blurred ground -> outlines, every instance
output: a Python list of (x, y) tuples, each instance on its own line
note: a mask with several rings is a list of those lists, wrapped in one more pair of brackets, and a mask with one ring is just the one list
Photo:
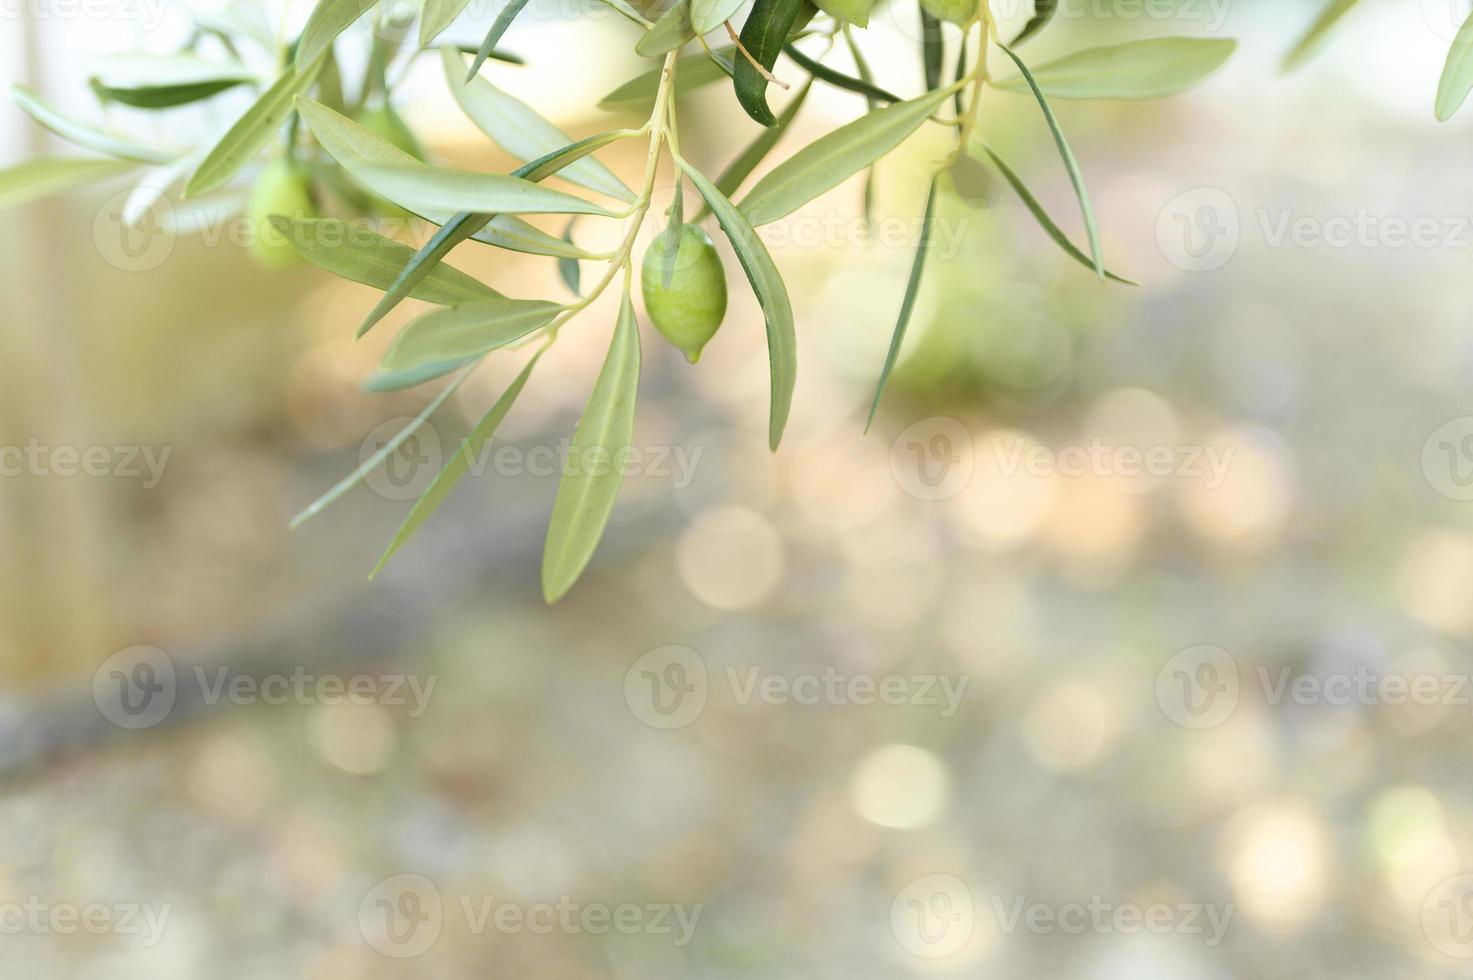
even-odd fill
[[(292, 533), (286, 522), (426, 398), (358, 392), (385, 339), (350, 342), (371, 291), (304, 270), (274, 277), (247, 267), (239, 250), (180, 237), (166, 262), (130, 273), (93, 245), (93, 220), (112, 189), (1, 214), (0, 446), (137, 448), (139, 475), (6, 477), (0, 504), (4, 759), (19, 758), (0, 799), (0, 974), (31, 977), (888, 977), (916, 974), (1104, 978), (1456, 977), (1472, 955), (1473, 805), (1462, 756), (1470, 731), (1473, 540), (1469, 329), (1460, 293), (1473, 243), (1473, 199), (1459, 126), (1431, 122), (1440, 40), (1422, 10), (1367, 0), (1323, 58), (1288, 79), (1271, 70), (1311, 11), (1294, 5), (1233, 4), (1222, 22), (1065, 21), (1037, 57), (1112, 36), (1217, 30), (1245, 39), (1235, 67), (1200, 91), (1158, 105), (1061, 105), (1097, 204), (1111, 266), (1145, 285), (1105, 288), (1054, 250), (1003, 186), (971, 186), (943, 204), (942, 227), (967, 233), (929, 276), (913, 339), (874, 434), (861, 436), (863, 412), (904, 285), (910, 252), (845, 232), (776, 249), (797, 299), (802, 363), (795, 417), (780, 455), (765, 451), (766, 365), (756, 307), (734, 287), (732, 319), (694, 370), (648, 334), (637, 438), (650, 464), (626, 485), (611, 535), (585, 582), (555, 611), (541, 605), (535, 564), (556, 481), (533, 462), (567, 435), (602, 355), (608, 319), (597, 310), (570, 330), (510, 418), (507, 459), (466, 486), (376, 584), (362, 581), (434, 460), (480, 415), (518, 365), (492, 364), (402, 466)], [(1068, 188), (1032, 106), (997, 94), (987, 133), (1068, 229), (1077, 229)], [(920, 140), (882, 170), (881, 213), (907, 219), (920, 208), (917, 177), (946, 147)], [(525, 296), (557, 289), (552, 268), (469, 250), (455, 262)], [(739, 146), (701, 97), (688, 108), (682, 141)], [(167, 684), (166, 714), (125, 711), (127, 683)], [(506, 163), (447, 127), (444, 157), (488, 168)], [(815, 204), (811, 217), (857, 214), (856, 186)], [(856, 107), (838, 95), (807, 120), (809, 137)], [(167, 462), (151, 482), (142, 449)]]

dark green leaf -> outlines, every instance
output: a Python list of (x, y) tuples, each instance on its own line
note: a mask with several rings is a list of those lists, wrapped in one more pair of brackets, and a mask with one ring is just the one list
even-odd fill
[(872, 102), (884, 102), (891, 103), (901, 101), (899, 97), (863, 79), (854, 78), (827, 66), (809, 57), (793, 45), (787, 44), (784, 51), (801, 67), (814, 77), (836, 87), (863, 95)]
[(529, 0), (508, 0), (507, 6), (500, 13), (480, 45), (472, 65), (467, 75), (467, 80), (479, 73), (481, 67), (494, 50), (509, 27), (527, 4)]
[[(770, 73), (790, 33), (804, 7), (805, 0), (756, 0), (740, 36), (744, 48)], [(773, 126), (777, 121), (766, 101), (767, 80), (747, 58), (738, 53), (735, 57), (733, 79), (737, 98), (749, 116), (764, 126)]]
[(1015, 38), (1012, 43), (1013, 48), (1020, 45), (1044, 29), (1052, 20), (1058, 9), (1058, 0), (1034, 0), (1034, 14)]
[(922, 6), (919, 10), (921, 29), (922, 53), (925, 82), (928, 91), (933, 91), (940, 87), (944, 60), (944, 37), (939, 19)]

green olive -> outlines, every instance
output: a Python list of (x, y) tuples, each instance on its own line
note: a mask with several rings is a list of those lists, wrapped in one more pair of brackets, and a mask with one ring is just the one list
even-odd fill
[(250, 254), (261, 266), (272, 269), (285, 269), (299, 264), (302, 259), (294, 244), (269, 222), (272, 216), (301, 219), (315, 217), (317, 213), (311, 194), (309, 180), (289, 161), (277, 161), (268, 165), (257, 178), (250, 195), (246, 211), (249, 226), (255, 233), (250, 246)]
[(724, 266), (709, 236), (697, 226), (683, 224), (669, 287), (665, 286), (666, 248), (671, 231), (663, 231), (645, 254), (642, 270), (642, 288), (646, 309), (651, 320), (663, 336), (684, 353), (689, 362), (694, 363), (722, 323), (727, 307), (727, 289)]

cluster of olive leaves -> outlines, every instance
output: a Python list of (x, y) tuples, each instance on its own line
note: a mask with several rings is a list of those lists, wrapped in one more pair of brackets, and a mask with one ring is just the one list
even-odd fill
[[(383, 292), (357, 331), (363, 335), (408, 296), (438, 307), (403, 326), (365, 388), (385, 392), (450, 378), (416, 421), (296, 518), (297, 523), (319, 512), (397, 451), (491, 352), (532, 343), (538, 349), (414, 506), (379, 562), (379, 569), (429, 517), (482, 452), (562, 328), (617, 283), (623, 295), (606, 358), (572, 440), (575, 459), (617, 460), (631, 446), (641, 353), (632, 295), (639, 230), (652, 217), (667, 224), (639, 264), (646, 312), (658, 330), (693, 361), (725, 317), (726, 284), (720, 261), (700, 223), (710, 214), (728, 240), (764, 313), (770, 361), (770, 446), (776, 451), (787, 421), (796, 377), (794, 310), (782, 276), (757, 232), (874, 165), (927, 123), (955, 130), (955, 149), (932, 178), (910, 277), (870, 409), (870, 423), (901, 348), (925, 267), (939, 188), (962, 157), (994, 168), (1058, 247), (1102, 280), (1130, 281), (1106, 269), (1082, 170), (1049, 103), (1056, 99), (1133, 99), (1169, 96), (1196, 84), (1225, 63), (1234, 40), (1166, 37), (1082, 50), (1030, 68), (1016, 51), (1054, 19), (1058, 0), (1039, 0), (1022, 30), (1005, 39), (986, 1), (918, 0), (922, 93), (905, 98), (877, 86), (854, 29), (867, 26), (875, 0), (756, 0), (739, 32), (731, 23), (745, 0), (677, 0), (666, 9), (637, 10), (625, 0), (600, 0), (634, 24), (635, 48), (653, 67), (606, 96), (600, 108), (645, 121), (576, 141), (481, 73), (487, 59), (517, 63), (499, 44), (529, 0), (509, 0), (478, 47), (436, 42), (462, 15), (469, 0), (425, 0), (408, 23), (369, 0), (319, 0), (295, 39), (271, 30), (248, 0), (197, 18), (195, 32), (180, 53), (108, 59), (90, 80), (104, 110), (114, 104), (161, 113), (251, 85), (260, 93), (223, 134), (196, 147), (168, 148), (64, 115), (27, 88), (15, 88), (13, 99), (42, 125), (106, 158), (37, 160), (0, 172), (0, 207), (146, 165), (154, 169), (124, 205), (124, 218), (143, 212), (176, 181), (186, 200), (229, 192), (266, 225), (255, 254), (273, 266), (301, 256), (324, 269)], [(435, 167), (393, 105), (393, 74), (428, 52), (441, 57), (451, 94), (474, 124), (523, 164), (508, 175)], [(987, 88), (1033, 99), (1075, 191), (1087, 242), (1077, 247), (979, 131), (980, 105)], [(591, 560), (621, 487), (618, 466), (583, 466), (565, 475), (555, 498), (542, 569), (543, 592), (550, 603), (566, 594)], [(726, 81), (743, 111), (764, 128), (714, 179), (692, 165), (680, 146), (677, 107), (693, 89)], [(556, 260), (572, 300), (513, 299), (450, 266), (446, 256), (465, 241)], [(787, 156), (733, 201), (779, 143), (816, 84), (853, 92), (864, 110), (857, 118)], [(438, 227), (420, 248), (350, 225), (345, 216), (408, 214)], [(368, 16), (376, 21), (361, 88), (350, 97), (338, 66), (348, 27)], [(598, 151), (623, 140), (643, 140), (648, 148), (642, 183), (632, 190), (595, 159)], [(627, 232), (612, 252), (592, 252), (576, 245), (574, 221), (623, 221)], [(677, 169), (675, 201), (663, 218), (651, 215), (656, 177), (667, 155)], [(769, 87), (782, 74), (800, 82), (779, 113), (768, 106)], [(522, 216), (569, 215), (566, 233), (552, 236)], [(543, 186), (554, 175), (597, 198)], [(699, 212), (688, 217), (683, 188), (688, 182), (700, 200)], [(852, 73), (826, 62), (841, 45)], [(583, 264), (602, 266), (585, 289)]]

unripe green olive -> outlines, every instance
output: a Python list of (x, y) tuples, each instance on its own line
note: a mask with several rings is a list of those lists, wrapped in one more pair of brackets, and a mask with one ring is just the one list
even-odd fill
[(709, 236), (699, 226), (682, 225), (669, 288), (665, 286), (666, 248), (671, 232), (667, 229), (658, 236), (644, 256), (642, 271), (642, 291), (648, 316), (663, 336), (684, 353), (689, 362), (694, 363), (722, 323), (727, 307), (727, 288), (724, 266)]
[(291, 162), (282, 160), (269, 164), (257, 178), (250, 195), (246, 211), (247, 219), (255, 234), (250, 246), (250, 254), (257, 263), (269, 269), (285, 269), (301, 263), (301, 257), (294, 244), (270, 223), (271, 216), (291, 218), (312, 218), (317, 214), (311, 195), (309, 181)]

